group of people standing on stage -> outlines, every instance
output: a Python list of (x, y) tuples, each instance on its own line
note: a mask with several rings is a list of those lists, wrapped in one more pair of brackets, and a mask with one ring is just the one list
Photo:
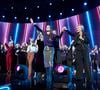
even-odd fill
[[(75, 48), (75, 61), (76, 77), (76, 81), (82, 81), (83, 77), (83, 72), (84, 70), (86, 74), (86, 78), (87, 84), (90, 84), (92, 81), (91, 68), (91, 64), (89, 56), (89, 45), (90, 41), (87, 34), (84, 30), (84, 26), (83, 25), (79, 25), (76, 27), (76, 31), (75, 33), (71, 32), (65, 27), (62, 28), (61, 33), (60, 35), (57, 35), (56, 32), (51, 29), (50, 25), (47, 25), (46, 30), (46, 32), (45, 32), (39, 28), (36, 24), (35, 25), (32, 19), (30, 19), (31, 23), (33, 23), (34, 25), (34, 27), (36, 27), (38, 31), (42, 32), (42, 33), (44, 37), (44, 49), (43, 53), (44, 57), (44, 65), (46, 69), (47, 82), (52, 82), (52, 72), (54, 65), (53, 67), (54, 63), (54, 58), (58, 58), (55, 60), (58, 60), (58, 63), (56, 64), (60, 64), (59, 61), (59, 56), (60, 56), (59, 52), (61, 45), (59, 41), (64, 32), (65, 32), (73, 37), (73, 42), (71, 46), (71, 49), (73, 45)], [(50, 84), (46, 86), (48, 86), (52, 83), (48, 83)], [(81, 85), (78, 87), (81, 88)]]
[[(50, 86), (50, 85), (52, 81), (52, 74), (54, 65), (54, 61), (57, 64), (61, 64), (60, 51), (63, 47), (63, 49), (72, 50), (74, 45), (75, 49), (75, 60), (76, 78), (77, 80), (81, 80), (82, 78), (83, 69), (85, 70), (87, 82), (91, 82), (91, 68), (89, 54), (89, 42), (90, 42), (86, 32), (84, 32), (84, 27), (83, 25), (79, 25), (76, 27), (76, 31), (75, 33), (71, 32), (65, 27), (62, 28), (60, 35), (57, 35), (57, 34), (56, 30), (53, 30), (48, 24), (46, 27), (46, 31), (42, 30), (35, 24), (34, 23), (32, 18), (31, 17), (30, 21), (34, 26), (35, 27), (36, 27), (38, 32), (39, 32), (35, 41), (31, 37), (29, 44), (23, 43), (21, 48), (19, 44), (17, 44), (14, 48), (14, 44), (11, 38), (9, 44), (5, 44), (6, 48), (6, 50), (5, 49), (1, 44), (0, 47), (0, 59), (2, 59), (2, 53), (4, 53), (6, 51), (6, 66), (7, 74), (11, 74), (11, 63), (14, 62), (14, 59), (17, 59), (13, 56), (16, 55), (18, 60), (17, 60), (16, 64), (19, 64), (20, 62), (19, 58), (20, 56), (19, 52), (24, 52), (20, 54), (23, 56), (28, 58), (23, 58), (21, 59), (26, 59), (26, 62), (28, 66), (28, 79), (31, 79), (32, 75), (32, 66), (33, 60), (37, 59), (36, 60), (36, 64), (34, 64), (38, 67), (40, 67), (39, 70), (41, 70), (41, 67), (44, 67), (46, 72), (46, 77), (47, 85), (49, 81), (49, 85), (46, 86)], [(60, 40), (63, 35), (63, 33), (67, 33), (67, 34), (72, 36), (73, 38), (73, 43), (71, 45), (70, 49), (67, 47), (62, 46)], [(72, 52), (68, 53), (68, 59), (71, 59), (72, 57)], [(40, 61), (41, 62), (44, 63), (39, 65), (38, 65)], [(94, 48), (93, 52), (97, 51)], [(100, 50), (96, 53), (97, 55), (100, 51)], [(91, 54), (92, 56), (92, 51)]]

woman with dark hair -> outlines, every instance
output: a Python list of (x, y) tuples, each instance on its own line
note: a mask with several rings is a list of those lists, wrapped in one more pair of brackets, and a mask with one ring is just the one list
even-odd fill
[(44, 66), (46, 70), (46, 74), (47, 88), (51, 88), (52, 84), (52, 76), (53, 72), (52, 74), (53, 70), (52, 72), (54, 64), (54, 63), (53, 59), (54, 61), (54, 56), (55, 50), (54, 46), (55, 48), (54, 43), (55, 42), (54, 39), (56, 35), (54, 34), (52, 29), (50, 25), (47, 25), (46, 27), (46, 31), (41, 30), (38, 26), (34, 24), (33, 20), (31, 17), (30, 21), (34, 26), (35, 27), (36, 27), (38, 31), (42, 32), (44, 39), (43, 37), (44, 41), (44, 48), (43, 52), (44, 58)]

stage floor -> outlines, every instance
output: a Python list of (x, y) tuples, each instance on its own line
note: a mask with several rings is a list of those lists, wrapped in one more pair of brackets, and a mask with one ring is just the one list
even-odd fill
[(90, 85), (91, 84), (86, 85), (86, 83), (80, 83), (80, 81), (77, 82), (74, 80), (71, 86), (68, 87), (68, 83), (64, 82), (66, 81), (62, 82), (55, 82), (55, 80), (52, 84), (52, 87), (48, 87), (49, 85), (49, 83), (47, 84), (44, 79), (45, 78), (41, 78), (38, 76), (37, 78), (33, 78), (31, 81), (31, 82), (27, 80), (18, 80), (15, 78), (13, 78), (13, 73), (11, 78), (13, 79), (10, 81), (9, 80), (9, 74), (7, 77), (6, 73), (1, 73), (0, 76), (0, 90), (4, 90), (6, 89), (1, 89), (1, 87), (5, 87), (5, 85), (9, 87), (10, 87), (11, 90), (90, 90), (94, 89), (92, 90), (100, 90), (100, 73), (98, 73), (97, 78), (97, 82), (95, 79), (92, 85), (92, 89), (91, 89), (89, 89)]

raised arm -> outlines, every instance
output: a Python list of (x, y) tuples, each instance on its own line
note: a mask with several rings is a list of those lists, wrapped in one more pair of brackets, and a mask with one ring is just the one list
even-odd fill
[(34, 25), (34, 28), (35, 26), (37, 30), (43, 33), (43, 30), (39, 28), (36, 24), (36, 22), (35, 24), (32, 18), (30, 18), (30, 22)]
[(5, 46), (8, 50), (9, 47), (7, 43), (5, 43)]
[(73, 37), (75, 37), (75, 33), (70, 32), (66, 27), (63, 27), (62, 30), (63, 30)]
[(61, 38), (64, 32), (62, 31), (59, 36), (59, 38)]
[(65, 30), (63, 29), (62, 28), (60, 35), (58, 35), (56, 36), (60, 39), (62, 36)]
[(41, 29), (36, 25), (33, 26), (36, 27), (37, 30), (43, 33), (43, 30)]

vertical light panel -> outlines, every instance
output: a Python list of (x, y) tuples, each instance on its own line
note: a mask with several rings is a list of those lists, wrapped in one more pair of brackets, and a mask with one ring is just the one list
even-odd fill
[(33, 30), (33, 34), (32, 39), (35, 40), (36, 34), (36, 27), (34, 27)]
[(28, 37), (31, 27), (31, 24), (27, 24), (26, 22), (24, 29), (23, 43), (24, 41), (26, 44)]
[(78, 24), (78, 19), (77, 15), (70, 17), (70, 19), (72, 22), (75, 28)]
[(24, 41), (26, 44), (28, 33), (28, 27), (26, 23), (25, 25), (25, 31), (24, 29), (25, 33), (25, 37)]
[[(70, 25), (69, 18), (67, 18), (67, 27), (70, 32)], [(70, 35), (69, 36), (69, 42), (70, 46), (71, 44), (72, 39)]]
[(58, 35), (60, 34), (59, 22), (59, 20), (56, 20), (56, 24)]
[(99, 6), (95, 9), (97, 9), (97, 12), (99, 19), (100, 22), (100, 6)]
[[(37, 33), (38, 35), (37, 31), (38, 31), (35, 26), (33, 29), (33, 36), (32, 37), (34, 41), (37, 37)], [(42, 29), (43, 31), (44, 25), (43, 21), (42, 23), (38, 23), (38, 27)]]
[(77, 20), (79, 26), (80, 24), (80, 17), (81, 16), (77, 15)]
[(90, 18), (89, 13), (87, 10), (86, 15), (87, 20), (89, 31), (92, 44), (92, 47), (94, 47), (94, 41), (92, 29)]
[(14, 41), (15, 45), (17, 42), (18, 34), (19, 28), (19, 24), (18, 22), (15, 29), (15, 34)]
[[(58, 35), (60, 35), (60, 29), (59, 20), (56, 20), (56, 23)], [(59, 41), (59, 47), (62, 45), (61, 42), (60, 38)]]
[[(59, 23), (60, 33), (61, 33), (62, 28), (64, 25), (65, 19), (61, 19), (60, 21), (59, 19)], [(61, 40), (61, 44), (64, 45), (64, 38), (62, 36)]]
[(4, 31), (5, 29), (4, 38), (4, 43), (3, 44), (7, 43), (9, 31), (10, 29), (10, 23), (5, 23), (3, 24), (4, 26)]
[(46, 31), (46, 22), (44, 22), (43, 25), (43, 31)]

